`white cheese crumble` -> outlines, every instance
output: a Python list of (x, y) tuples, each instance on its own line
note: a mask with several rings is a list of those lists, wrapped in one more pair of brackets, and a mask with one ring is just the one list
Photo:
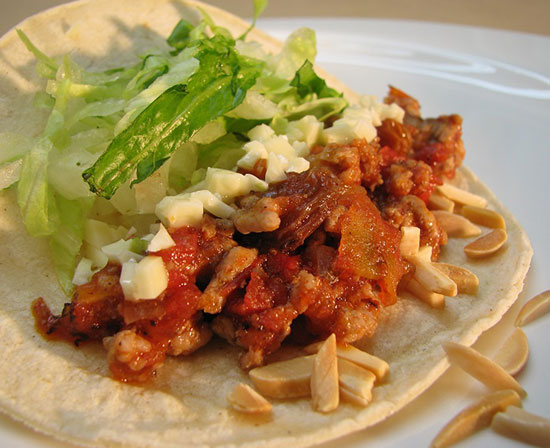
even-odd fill
[(147, 249), (148, 252), (155, 252), (175, 246), (175, 242), (166, 229), (161, 223), (158, 232), (154, 236), (149, 243)]
[(130, 260), (122, 264), (122, 269), (120, 279), (120, 283), (126, 300), (132, 300), (130, 301), (156, 299), (166, 288), (168, 284), (168, 273), (164, 265), (162, 258), (157, 256), (147, 256), (140, 261)]
[(74, 275), (73, 276), (72, 283), (77, 286), (85, 284), (89, 282), (94, 272), (92, 268), (92, 260), (86, 258), (82, 258), (79, 262), (75, 269)]
[(362, 96), (359, 105), (349, 106), (344, 112), (342, 117), (334, 122), (333, 126), (322, 131), (322, 140), (327, 144), (333, 143), (340, 144), (346, 144), (351, 142), (356, 139), (365, 139), (370, 143), (377, 135), (376, 126), (380, 126), (383, 120), (391, 118), (401, 123), (404, 116), (404, 110), (395, 104), (388, 105), (379, 102), (375, 96)]
[(188, 191), (175, 196), (167, 196), (158, 203), (155, 212), (157, 216), (166, 227), (175, 228), (185, 226), (195, 226), (200, 223), (205, 209), (213, 215), (220, 218), (228, 218), (236, 211), (226, 202), (232, 202), (236, 197), (248, 194), (252, 191), (265, 191), (268, 187), (267, 183), (250, 174), (243, 175), (232, 171), (214, 168), (208, 168), (205, 180), (201, 182), (200, 189), (193, 191)]
[(108, 257), (109, 261), (117, 262), (121, 264), (131, 260), (137, 261), (141, 260), (143, 256), (139, 254), (132, 251), (133, 240), (127, 240), (121, 239), (116, 242), (102, 247), (101, 249), (104, 254)]

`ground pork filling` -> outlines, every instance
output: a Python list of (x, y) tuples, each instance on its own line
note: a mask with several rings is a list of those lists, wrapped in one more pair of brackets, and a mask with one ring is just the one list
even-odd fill
[(420, 227), (422, 244), (430, 245), (436, 258), (447, 237), (426, 205), (433, 188), (445, 178), (452, 178), (464, 155), (460, 117), (455, 115), (423, 120), (417, 100), (392, 87), (385, 102), (399, 104), (406, 111), (403, 123), (384, 119), (375, 141), (356, 140), (344, 145), (315, 146), (311, 149), (309, 170), (301, 174), (290, 173), (285, 181), (271, 185), (268, 191), (239, 198), (231, 221), (216, 219), (206, 213), (200, 226), (169, 230), (176, 245), (153, 254), (162, 258), (169, 276), (167, 289), (155, 300), (126, 301), (119, 283), (121, 265), (110, 264), (95, 274), (88, 284), (77, 286), (72, 299), (56, 317), (40, 297), (32, 305), (37, 328), (46, 338), (70, 341), (78, 345), (87, 341), (103, 341), (113, 376), (122, 382), (145, 382), (154, 375), (166, 356), (187, 355), (205, 345), (215, 335), (243, 348), (239, 363), (245, 369), (260, 365), (285, 342), (302, 344), (334, 334), (340, 342), (352, 343), (375, 332), (379, 307), (392, 305), (397, 299), (397, 284), (410, 268), (399, 254), (400, 226), (409, 225)]

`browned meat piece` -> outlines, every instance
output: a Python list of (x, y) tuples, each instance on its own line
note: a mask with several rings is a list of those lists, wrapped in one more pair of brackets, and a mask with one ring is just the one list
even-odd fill
[(153, 347), (149, 341), (136, 333), (135, 329), (123, 330), (114, 335), (114, 337), (105, 338), (104, 343), (108, 351), (108, 359), (110, 363), (115, 362), (127, 366), (132, 372), (138, 372), (147, 366), (147, 358), (143, 355), (150, 353)]
[(313, 274), (323, 276), (332, 275), (332, 266), (337, 255), (337, 251), (335, 248), (322, 244), (308, 244), (303, 256), (304, 262)]
[(123, 321), (119, 311), (119, 306), (124, 300), (122, 289), (119, 283), (119, 278), (121, 269), (120, 265), (108, 264), (105, 268), (95, 274), (90, 282), (77, 287), (70, 303), (66, 303), (60, 316), (53, 315), (43, 298), (36, 299), (32, 305), (32, 311), (35, 318), (37, 327), (42, 334), (52, 339), (59, 339), (73, 342), (77, 345), (85, 340), (100, 340), (104, 337), (112, 335), (122, 327)]
[(329, 145), (320, 153), (310, 158), (312, 164), (316, 166), (323, 166), (327, 167), (336, 174), (342, 183), (350, 185), (360, 185), (362, 175), (360, 166), (361, 158), (357, 147), (352, 145)]
[(420, 105), (418, 101), (404, 92), (390, 85), (388, 94), (383, 101), (387, 104), (395, 103), (405, 110), (406, 115), (414, 117), (420, 117)]
[(379, 307), (371, 300), (375, 295), (370, 284), (366, 280), (361, 281), (357, 279), (353, 281), (339, 281), (331, 282), (323, 278), (318, 278), (319, 283), (315, 291), (306, 291), (310, 297), (311, 303), (304, 313), (307, 318), (307, 325), (310, 332), (324, 338), (334, 332), (339, 341), (351, 343), (374, 333), (376, 326), (376, 317)]
[(367, 143), (365, 139), (353, 141), (353, 144), (358, 148), (360, 156), (361, 171), (362, 175), (361, 182), (365, 188), (371, 191), (383, 182), (381, 174), (381, 166), (382, 158), (379, 152), (379, 146), (377, 140), (370, 143)]
[(220, 337), (224, 339), (233, 345), (237, 345), (236, 324), (231, 317), (229, 317), (223, 314), (218, 314), (214, 319), (211, 324), (211, 328), (214, 333)]
[(425, 162), (409, 159), (405, 160), (399, 161), (390, 165), (384, 172), (384, 187), (389, 195), (396, 198), (400, 198), (410, 194), (417, 196), (426, 202), (431, 194), (435, 184), (431, 168)]
[(324, 223), (324, 227), (323, 227), (325, 231), (330, 233), (339, 234), (341, 230), (341, 219), (347, 211), (347, 207), (342, 205), (338, 205), (335, 209), (333, 209), (327, 218)]
[(369, 144), (365, 139), (357, 139), (350, 144), (340, 145), (332, 144), (316, 154), (310, 156), (310, 160), (313, 166), (326, 167), (336, 174), (341, 182), (347, 185), (362, 185), (366, 188), (371, 190), (377, 185), (382, 184), (382, 178), (380, 174), (380, 166), (381, 158), (378, 152), (378, 146), (376, 142)]
[[(455, 114), (436, 118), (422, 119), (420, 113), (420, 107), (418, 101), (405, 93), (391, 86), (390, 91), (384, 102), (389, 104), (396, 103), (405, 110), (404, 124), (408, 131), (409, 136), (400, 139), (397, 133), (388, 132), (388, 125), (382, 126), (382, 140), (387, 139), (386, 144), (401, 155), (406, 155), (401, 152), (402, 147), (412, 136), (412, 153), (406, 154), (415, 159), (425, 161), (433, 170), (435, 175), (439, 177), (444, 176), (452, 178), (457, 167), (462, 163), (465, 152), (462, 137), (462, 118)], [(393, 147), (391, 142), (398, 146)]]
[(183, 325), (177, 329), (177, 333), (170, 341), (167, 354), (172, 356), (187, 355), (192, 353), (209, 342), (212, 336), (212, 332), (207, 324), (206, 324), (199, 319), (200, 315), (198, 313), (195, 318), (187, 321), (185, 325)]
[(377, 133), (381, 147), (388, 146), (399, 155), (405, 157), (408, 155), (412, 148), (412, 138), (411, 133), (407, 126), (392, 119), (387, 119), (383, 121), (381, 126), (377, 128)]
[(415, 226), (420, 228), (421, 232), (421, 245), (430, 245), (433, 249), (432, 255), (433, 259), (437, 259), (440, 251), (440, 246), (446, 244), (447, 240), (447, 236), (443, 229), (441, 229), (433, 214), (422, 200), (415, 196), (409, 195), (399, 200), (390, 201), (383, 209), (382, 214), (385, 219), (397, 228), (404, 226)]
[(321, 168), (317, 168), (301, 174), (291, 174), (286, 182), (275, 186), (274, 190), (267, 192), (277, 199), (286, 201), (286, 206), (281, 216), (281, 224), (279, 229), (266, 235), (269, 245), (284, 252), (292, 252), (304, 243), (307, 238), (317, 230), (338, 204), (338, 200), (347, 190), (329, 170)]
[(256, 233), (273, 231), (279, 228), (280, 222), (281, 205), (280, 202), (272, 198), (265, 197), (260, 199), (258, 196), (248, 196), (246, 200), (241, 202), (242, 208), (233, 214), (232, 219), (236, 228), (240, 233), (247, 234), (252, 232)]
[(231, 249), (224, 258), (218, 265), (211, 280), (201, 296), (199, 307), (208, 313), (213, 314), (221, 312), (228, 295), (240, 286), (240, 283), (246, 280), (253, 264), (257, 260), (258, 252), (256, 249), (249, 249), (239, 246)]
[(321, 279), (304, 270), (301, 270), (293, 282), (290, 292), (290, 301), (292, 305), (300, 314), (305, 312), (314, 299), (321, 286)]
[(456, 168), (462, 163), (465, 153), (464, 145), (462, 139), (462, 118), (458, 115), (451, 115), (447, 116), (442, 116), (436, 119), (428, 119), (415, 122), (418, 120), (410, 120), (417, 127), (418, 131), (414, 136), (413, 143), (415, 159), (422, 160), (431, 166), (437, 176), (445, 176), (449, 178), (454, 177)]
[(239, 362), (241, 367), (246, 370), (263, 364), (266, 356), (278, 349), (285, 338), (290, 334), (292, 321), (298, 316), (298, 313), (291, 304), (277, 306), (262, 312), (251, 315), (246, 321), (246, 326), (243, 326), (236, 331), (238, 344), (248, 349), (241, 356)]

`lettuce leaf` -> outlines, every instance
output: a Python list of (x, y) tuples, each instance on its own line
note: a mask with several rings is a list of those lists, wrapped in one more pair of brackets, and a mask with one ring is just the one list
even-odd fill
[(219, 34), (212, 38), (201, 41), (197, 58), (200, 62), (198, 70), (192, 75), (187, 84), (176, 85), (167, 90), (154, 101), (133, 121), (131, 125), (118, 135), (93, 166), (83, 172), (83, 176), (90, 186), (91, 190), (104, 197), (109, 198), (116, 192), (117, 188), (129, 179), (137, 171), (137, 178), (134, 183), (142, 181), (162, 165), (177, 148), (208, 122), (212, 121), (233, 109), (242, 103), (249, 88), (253, 86), (263, 67), (263, 63), (238, 55), (234, 48), (234, 41), (229, 41)]
[(240, 40), (244, 40), (249, 33), (255, 26), (256, 22), (258, 18), (268, 5), (268, 0), (253, 0), (253, 8), (254, 6), (253, 18), (252, 22), (250, 26), (238, 39)]
[(293, 79), (290, 83), (290, 85), (296, 87), (298, 93), (301, 97), (305, 97), (314, 93), (318, 98), (335, 97), (342, 97), (343, 94), (327, 86), (326, 82), (315, 73), (312, 62), (307, 59), (302, 66), (297, 70)]
[(80, 251), (84, 234), (84, 221), (93, 204), (95, 198), (89, 198), (77, 200), (69, 200), (60, 195), (56, 195), (55, 200), (55, 204), (58, 211), (59, 221), (56, 229), (52, 234), (49, 241), (50, 250), (54, 266), (58, 280), (64, 292), (69, 296), (73, 289), (72, 279), (76, 265), (76, 258)]

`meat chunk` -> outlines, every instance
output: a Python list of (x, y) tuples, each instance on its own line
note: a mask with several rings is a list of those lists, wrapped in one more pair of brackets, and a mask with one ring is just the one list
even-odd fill
[(199, 307), (208, 313), (213, 314), (221, 312), (228, 295), (241, 285), (239, 284), (246, 279), (251, 267), (256, 260), (259, 252), (255, 249), (250, 249), (238, 246), (231, 249), (224, 258), (218, 265), (212, 278), (201, 296)]
[(337, 207), (339, 197), (346, 192), (346, 188), (328, 169), (316, 168), (304, 173), (290, 176), (283, 188), (273, 190), (274, 197), (285, 200), (286, 206), (281, 216), (281, 224), (279, 229), (265, 236), (270, 246), (287, 253), (293, 251), (303, 244), (306, 239), (316, 231), (330, 214)]
[(152, 350), (152, 344), (146, 339), (136, 333), (135, 329), (127, 329), (119, 332), (113, 337), (104, 342), (108, 349), (108, 358), (111, 363), (116, 362), (126, 365), (129, 369), (135, 372), (141, 370), (146, 366), (147, 362), (145, 355)]
[(187, 323), (178, 328), (176, 335), (171, 338), (168, 349), (167, 354), (172, 356), (187, 355), (192, 353), (209, 342), (212, 336), (212, 332), (207, 324), (196, 318), (187, 321)]
[(405, 141), (411, 141), (412, 152), (406, 155), (417, 160), (422, 160), (432, 168), (436, 176), (452, 178), (457, 167), (462, 163), (465, 152), (462, 137), (462, 118), (456, 114), (425, 119), (421, 118), (419, 102), (405, 93), (391, 86), (390, 91), (384, 102), (389, 104), (396, 103), (405, 110), (404, 124), (407, 131), (400, 139), (397, 133), (393, 133), (385, 126), (382, 130), (382, 136), (387, 138), (386, 143), (390, 145), (394, 144), (393, 149), (402, 154), (401, 147)]
[(117, 332), (123, 325), (123, 320), (119, 312), (119, 307), (124, 299), (119, 279), (121, 269), (120, 265), (108, 264), (105, 268), (94, 274), (90, 282), (77, 287), (70, 303), (66, 303), (60, 316), (53, 315), (46, 303), (41, 297), (33, 302), (32, 311), (36, 321), (37, 327), (41, 333), (51, 339), (59, 339), (72, 342), (77, 345), (88, 340), (100, 340)]
[(326, 147), (315, 155), (310, 156), (310, 160), (313, 166), (320, 166), (328, 168), (336, 175), (343, 184), (350, 185), (362, 185), (366, 188), (371, 190), (383, 182), (380, 171), (380, 166), (381, 158), (378, 151), (378, 146), (376, 141), (369, 144), (365, 139), (358, 139), (349, 144), (338, 145), (332, 144)]
[(420, 122), (413, 121), (416, 125), (419, 132), (414, 135), (413, 148), (414, 146), (414, 157), (425, 162), (431, 166), (437, 176), (444, 176), (448, 178), (454, 177), (456, 168), (462, 163), (465, 153), (464, 145), (462, 139), (462, 118), (458, 115), (450, 115), (448, 116), (442, 116), (435, 119), (427, 119)]
[(396, 198), (401, 198), (407, 195), (414, 195), (419, 197), (426, 203), (435, 187), (435, 181), (432, 173), (432, 169), (425, 162), (409, 159), (406, 160), (399, 161), (390, 165), (384, 172), (384, 177), (385, 181), (384, 186), (389, 195)]
[(245, 208), (242, 208), (233, 214), (232, 219), (235, 226), (238, 231), (243, 234), (266, 232), (275, 231), (279, 226), (281, 221), (280, 216), (281, 211), (280, 202), (273, 199), (265, 197), (260, 199), (258, 196), (249, 196), (247, 200), (244, 202)]
[(406, 111), (406, 115), (413, 117), (420, 117), (420, 105), (418, 101), (404, 92), (390, 85), (388, 94), (383, 101), (387, 104), (396, 104)]
[(383, 209), (383, 215), (385, 219), (397, 228), (404, 226), (412, 226), (419, 227), (421, 231), (421, 237), (420, 244), (432, 246), (432, 257), (437, 260), (440, 250), (440, 246), (446, 244), (447, 240), (447, 236), (444, 230), (440, 228), (433, 214), (422, 200), (415, 196), (409, 195), (398, 200), (390, 201)]

